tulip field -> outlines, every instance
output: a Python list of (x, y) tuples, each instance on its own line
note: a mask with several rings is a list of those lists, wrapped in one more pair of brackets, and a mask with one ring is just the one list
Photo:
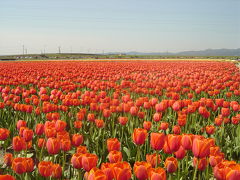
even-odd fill
[(222, 61), (146, 61), (131, 60), (127, 61), (108, 61), (48, 61), (4, 62), (0, 63), (0, 180), (41, 180), (45, 179), (84, 180), (205, 180), (240, 180), (240, 70), (234, 63)]

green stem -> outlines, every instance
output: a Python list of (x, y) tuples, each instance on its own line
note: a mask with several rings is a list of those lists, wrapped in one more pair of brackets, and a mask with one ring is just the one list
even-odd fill
[(199, 161), (198, 163), (198, 160), (194, 171), (194, 173), (193, 180), (197, 179), (196, 178), (198, 166)]
[(155, 168), (159, 167), (158, 166), (158, 151), (156, 149), (156, 163)]
[(137, 161), (140, 161), (140, 146), (138, 144), (137, 149), (137, 159), (136, 157)]

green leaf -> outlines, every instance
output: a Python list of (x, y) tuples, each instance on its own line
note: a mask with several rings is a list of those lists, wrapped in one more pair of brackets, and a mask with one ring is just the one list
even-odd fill
[(128, 158), (130, 158), (131, 157), (129, 149), (125, 147), (123, 147), (123, 151), (126, 153)]

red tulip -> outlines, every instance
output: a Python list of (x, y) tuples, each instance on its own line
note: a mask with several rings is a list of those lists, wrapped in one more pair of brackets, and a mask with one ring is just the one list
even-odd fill
[(31, 141), (33, 137), (33, 130), (27, 128), (23, 130), (23, 137), (27, 143), (28, 142)]
[(83, 136), (80, 134), (74, 134), (72, 137), (72, 145), (76, 147), (80, 146), (83, 142)]
[(184, 148), (184, 149), (189, 150), (193, 149), (192, 148), (193, 139), (193, 135), (188, 134), (184, 134), (182, 135), (181, 144)]
[(159, 122), (162, 118), (162, 113), (156, 113), (153, 115), (153, 119), (155, 122)]
[(54, 154), (58, 154), (60, 150), (60, 140), (56, 138), (48, 138), (46, 145), (48, 153), (53, 155)]
[(184, 158), (186, 154), (186, 151), (181, 145), (179, 149), (177, 149), (179, 150), (174, 153), (177, 159), (183, 159)]
[(211, 141), (207, 139), (201, 139), (195, 138), (193, 141), (192, 151), (195, 157), (199, 158), (203, 158), (209, 156), (210, 153)]
[(82, 167), (82, 158), (84, 154), (82, 153), (76, 153), (75, 155), (74, 153), (71, 159), (71, 162), (74, 168), (79, 169), (83, 168)]
[(167, 172), (172, 173), (176, 171), (178, 166), (178, 164), (177, 159), (176, 159), (173, 157), (168, 157), (165, 161), (165, 166), (167, 170)]
[(38, 135), (42, 135), (44, 132), (44, 125), (42, 124), (37, 124), (35, 128), (35, 133)]
[(148, 173), (151, 168), (151, 164), (148, 163), (143, 161), (144, 162), (135, 162), (134, 167), (133, 169), (134, 173), (139, 180), (144, 180), (148, 179)]
[(23, 120), (19, 120), (17, 123), (17, 128), (19, 131), (21, 127), (26, 127), (27, 124), (26, 121)]

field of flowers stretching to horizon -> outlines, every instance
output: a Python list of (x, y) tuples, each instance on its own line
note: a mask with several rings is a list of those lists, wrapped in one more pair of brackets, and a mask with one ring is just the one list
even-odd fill
[(202, 180), (206, 179), (229, 180), (240, 180), (240, 70), (233, 62), (199, 61), (148, 61), (108, 61), (104, 62), (88, 61), (7, 62), (0, 63), (0, 180), (60, 179), (111, 180), (169, 180)]

